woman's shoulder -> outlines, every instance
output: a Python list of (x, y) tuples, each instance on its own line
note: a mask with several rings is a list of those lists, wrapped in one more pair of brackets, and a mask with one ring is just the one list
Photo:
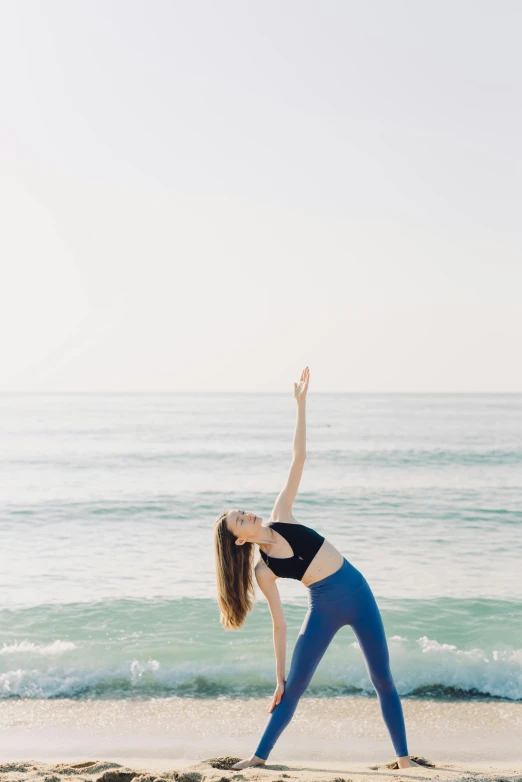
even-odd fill
[(268, 523), (269, 525), (275, 523), (279, 522), (287, 524), (293, 524), (297, 525), (302, 526), (300, 522), (291, 514), (279, 514), (275, 517), (271, 516)]

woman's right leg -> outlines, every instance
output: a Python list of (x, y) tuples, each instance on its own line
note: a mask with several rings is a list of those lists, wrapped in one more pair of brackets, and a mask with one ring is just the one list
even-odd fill
[(367, 582), (352, 596), (356, 603), (350, 623), (361, 648), (370, 679), (376, 691), (380, 705), (382, 716), (391, 738), (397, 757), (408, 756), (405, 722), (401, 702), (391, 672), (388, 646), (381, 614), (370, 586)]
[(288, 677), (285, 684), (285, 689), (279, 704), (276, 705), (271, 713), (257, 748), (253, 754), (260, 758), (267, 759), (275, 743), (292, 718), (300, 698), (306, 689), (320, 661), (334, 636), (340, 627), (339, 615), (321, 607), (309, 609), (306, 615), (294, 648)]

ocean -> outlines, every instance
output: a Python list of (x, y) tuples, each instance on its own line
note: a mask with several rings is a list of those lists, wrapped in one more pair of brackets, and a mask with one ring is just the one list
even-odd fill
[[(0, 394), (0, 699), (124, 700), (178, 698), (222, 701), (238, 698), (271, 698), (276, 684), (271, 620), (266, 600), (256, 585), (257, 602), (239, 631), (225, 630), (219, 622), (211, 525), (225, 508), (243, 508), (263, 517), (265, 525), (289, 470), (296, 408), (291, 393)], [(310, 393), (307, 402), (307, 459), (293, 511), (297, 520), (316, 529), (365, 575), (379, 604), (387, 635), (393, 676), (401, 699), (522, 701), (522, 394), (416, 394)], [(352, 628), (343, 627), (331, 643), (303, 698), (376, 697)], [(296, 581), (279, 579), (278, 584), (288, 624), (287, 666), (306, 611), (306, 587)]]

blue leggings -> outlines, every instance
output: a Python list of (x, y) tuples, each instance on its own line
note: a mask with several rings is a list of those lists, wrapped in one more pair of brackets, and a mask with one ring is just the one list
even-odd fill
[(390, 735), (397, 757), (408, 755), (405, 726), (401, 702), (391, 674), (387, 643), (381, 615), (370, 586), (360, 571), (345, 558), (339, 570), (308, 587), (308, 610), (295, 645), (283, 696), (271, 713), (255, 753), (258, 758), (267, 759), (275, 743), (292, 718), (300, 698), (305, 691), (319, 663), (335, 634), (344, 625), (351, 625), (361, 647), (371, 682), (377, 693), (383, 718)]

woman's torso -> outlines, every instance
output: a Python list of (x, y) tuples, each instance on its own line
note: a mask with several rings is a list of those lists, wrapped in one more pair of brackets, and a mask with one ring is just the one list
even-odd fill
[[(329, 541), (325, 539), (302, 577), (301, 582), (308, 587), (312, 584), (336, 572), (343, 565), (344, 557)], [(271, 529), (274, 536), (274, 542), (272, 546), (260, 546), (265, 553), (276, 558), (284, 558), (291, 557), (294, 553), (291, 546), (285, 538), (277, 530)], [(269, 525), (274, 521), (300, 525), (291, 512), (290, 514), (280, 515), (276, 518), (271, 517), (268, 523)]]

